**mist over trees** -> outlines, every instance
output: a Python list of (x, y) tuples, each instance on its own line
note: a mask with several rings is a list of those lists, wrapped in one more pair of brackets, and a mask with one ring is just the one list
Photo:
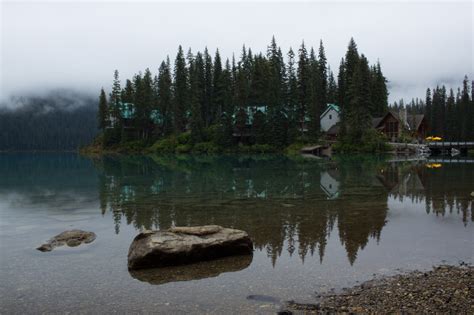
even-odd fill
[(22, 151), (49, 150), (54, 151), (75, 150), (90, 143), (97, 134), (97, 102), (95, 98), (66, 90), (58, 90), (43, 96), (35, 96), (23, 97), (9, 100), (20, 108), (5, 107), (0, 109), (0, 151)]
[(105, 92), (101, 91), (98, 122), (104, 133), (103, 143), (105, 147), (132, 141), (152, 142), (186, 133), (189, 144), (211, 143), (223, 149), (239, 143), (270, 145), (275, 148), (281, 148), (296, 142), (315, 141), (320, 137), (320, 115), (325, 110), (328, 103), (337, 103), (342, 109), (343, 134), (351, 141), (360, 141), (373, 116), (381, 115), (388, 108), (386, 79), (382, 72), (380, 63), (370, 65), (366, 57), (359, 53), (355, 41), (351, 39), (345, 56), (342, 60), (337, 79), (328, 65), (322, 40), (316, 50), (302, 43), (296, 52), (291, 48), (285, 55), (273, 37), (266, 52), (255, 53), (244, 45), (238, 57), (223, 60), (218, 49), (212, 56), (208, 50), (194, 52), (190, 49), (186, 52), (180, 45), (174, 62), (168, 58), (160, 64), (157, 76), (148, 69), (121, 83), (118, 71), (114, 72), (113, 88), (106, 99)]
[(423, 114), (426, 116), (431, 135), (439, 136), (446, 140), (461, 141), (474, 140), (474, 81), (470, 81), (466, 75), (460, 86), (455, 91), (451, 88), (448, 90), (444, 85), (426, 89), (426, 95), (424, 99), (413, 99), (406, 105), (403, 99), (395, 103), (391, 106), (397, 109), (406, 108), (408, 113), (419, 114)]

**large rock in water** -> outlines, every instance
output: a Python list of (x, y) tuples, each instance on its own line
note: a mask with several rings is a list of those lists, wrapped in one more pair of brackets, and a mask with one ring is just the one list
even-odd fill
[(253, 244), (246, 232), (240, 230), (225, 228), (215, 225), (209, 225), (207, 226), (185, 227), (175, 227), (168, 230), (160, 231), (145, 231), (136, 236), (130, 247), (128, 255), (128, 269), (133, 270), (147, 268), (171, 266), (180, 265), (209, 260), (227, 256), (252, 254), (253, 250)]

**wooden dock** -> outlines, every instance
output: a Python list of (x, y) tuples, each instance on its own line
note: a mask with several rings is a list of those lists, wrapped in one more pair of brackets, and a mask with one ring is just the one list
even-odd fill
[(306, 155), (312, 155), (322, 157), (320, 156), (330, 157), (332, 153), (332, 149), (330, 145), (313, 145), (315, 146), (311, 146), (303, 147), (300, 151), (300, 153)]

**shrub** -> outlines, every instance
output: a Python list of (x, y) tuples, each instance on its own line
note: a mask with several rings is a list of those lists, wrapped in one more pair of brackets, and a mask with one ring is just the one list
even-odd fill
[(213, 154), (218, 153), (219, 151), (219, 149), (217, 145), (212, 142), (208, 141), (210, 142), (203, 142), (195, 144), (192, 151), (196, 153)]
[(186, 153), (190, 153), (192, 149), (192, 145), (188, 144), (180, 144), (176, 146), (175, 153), (180, 154)]
[(191, 144), (192, 142), (192, 136), (190, 131), (189, 131), (182, 133), (177, 136), (176, 139), (178, 144), (181, 145)]
[(285, 152), (290, 155), (296, 155), (300, 154), (301, 149), (305, 146), (307, 145), (303, 143), (293, 143), (286, 148)]
[(143, 140), (134, 140), (136, 141), (132, 141), (121, 143), (119, 148), (118, 149), (119, 152), (128, 152), (135, 153), (142, 152), (147, 146), (147, 142)]
[(177, 139), (173, 136), (158, 141), (153, 144), (149, 150), (153, 153), (174, 153), (178, 144)]
[(268, 144), (255, 144), (251, 146), (250, 147), (251, 153), (269, 153), (276, 152), (276, 149), (272, 146)]
[(345, 153), (357, 152), (366, 153), (377, 153), (384, 152), (390, 150), (390, 146), (388, 145), (387, 140), (384, 134), (374, 129), (370, 129), (365, 131), (359, 141), (352, 141), (345, 138), (340, 139), (332, 148), (338, 152)]

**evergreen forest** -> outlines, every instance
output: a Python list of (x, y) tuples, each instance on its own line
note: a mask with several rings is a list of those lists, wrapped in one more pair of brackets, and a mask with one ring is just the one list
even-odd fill
[(348, 142), (359, 144), (370, 131), (372, 117), (381, 115), (388, 110), (387, 82), (379, 62), (373, 64), (359, 51), (355, 41), (351, 38), (336, 75), (328, 65), (323, 42), (315, 49), (302, 43), (296, 52), (291, 48), (284, 54), (273, 37), (265, 53), (255, 53), (244, 45), (238, 57), (223, 59), (217, 49), (212, 57), (207, 48), (202, 52), (185, 51), (179, 46), (175, 59), (166, 58), (160, 65), (155, 76), (147, 69), (122, 82), (116, 69), (110, 94), (101, 89), (98, 112), (99, 128), (103, 131), (96, 143), (106, 149), (119, 147), (136, 148), (147, 146), (156, 152), (225, 151), (238, 147), (253, 147), (259, 150), (280, 150), (294, 143), (318, 142), (321, 138), (320, 116), (329, 104), (337, 104), (341, 111), (341, 138)]

